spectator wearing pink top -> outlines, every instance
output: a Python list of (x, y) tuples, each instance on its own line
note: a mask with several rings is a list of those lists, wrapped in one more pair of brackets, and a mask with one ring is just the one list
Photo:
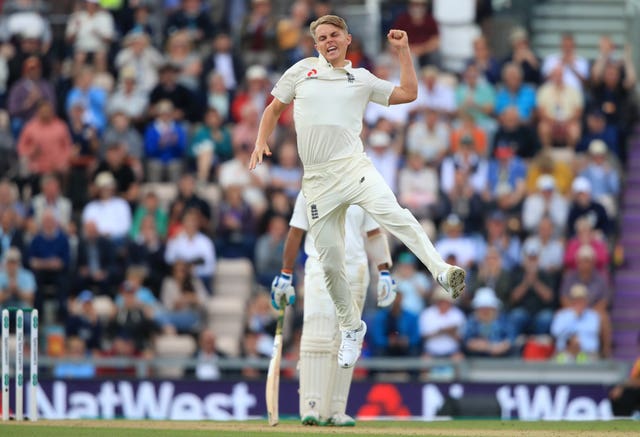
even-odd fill
[(576, 231), (576, 235), (572, 238), (568, 240), (565, 253), (564, 262), (565, 269), (577, 269), (578, 251), (583, 244), (590, 246), (593, 250), (595, 257), (595, 268), (599, 271), (606, 277), (608, 277), (608, 270), (610, 259), (610, 254), (606, 243), (594, 230), (592, 223), (586, 216), (577, 220), (575, 225)]

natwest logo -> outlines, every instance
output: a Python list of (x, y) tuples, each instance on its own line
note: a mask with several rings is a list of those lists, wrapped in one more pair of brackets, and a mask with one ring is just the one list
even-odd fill
[(307, 72), (307, 78), (317, 78), (318, 72), (315, 68), (314, 68)]

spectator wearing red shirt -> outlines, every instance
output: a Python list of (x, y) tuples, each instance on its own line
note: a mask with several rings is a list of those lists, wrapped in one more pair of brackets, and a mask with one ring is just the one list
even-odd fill
[(418, 58), (419, 65), (423, 67), (429, 64), (439, 64), (439, 48), (440, 42), (438, 25), (428, 8), (428, 0), (409, 0), (406, 12), (402, 13), (393, 23), (392, 28), (406, 31), (409, 38), (411, 52)]

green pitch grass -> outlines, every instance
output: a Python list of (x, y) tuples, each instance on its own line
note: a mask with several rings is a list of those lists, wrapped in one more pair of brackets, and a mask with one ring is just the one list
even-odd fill
[(388, 436), (493, 437), (549, 437), (553, 436), (566, 437), (606, 436), (611, 437), (640, 435), (640, 421), (570, 422), (530, 422), (487, 420), (462, 420), (433, 422), (397, 421), (359, 421), (355, 427), (349, 428), (321, 427), (302, 427), (297, 421), (285, 420), (273, 428), (267, 425), (266, 420), (258, 421), (229, 422), (135, 421), (116, 420), (112, 421), (80, 420), (71, 421), (42, 421), (35, 423), (26, 422), (22, 423), (8, 422), (0, 423), (0, 435), (11, 437), (167, 437), (181, 436), (192, 437), (253, 437), (294, 436), (314, 434), (322, 434), (336, 436), (369, 437)]

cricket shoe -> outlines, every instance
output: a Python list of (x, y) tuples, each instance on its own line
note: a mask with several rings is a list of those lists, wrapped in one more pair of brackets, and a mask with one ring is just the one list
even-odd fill
[(342, 330), (341, 335), (342, 339), (338, 353), (338, 365), (342, 368), (350, 368), (354, 366), (360, 354), (364, 338), (367, 331), (367, 324), (362, 320), (360, 327), (356, 330)]
[(457, 299), (465, 290), (465, 278), (466, 274), (465, 270), (457, 266), (451, 266), (439, 274), (437, 278), (438, 283), (451, 295), (453, 299)]
[(311, 426), (319, 426), (324, 425), (324, 421), (321, 421), (319, 413), (316, 411), (312, 410), (302, 415), (302, 417), (301, 421), (302, 425)]
[(330, 417), (327, 422), (327, 426), (347, 427), (351, 427), (355, 426), (355, 419), (348, 415), (343, 413), (336, 413)]

